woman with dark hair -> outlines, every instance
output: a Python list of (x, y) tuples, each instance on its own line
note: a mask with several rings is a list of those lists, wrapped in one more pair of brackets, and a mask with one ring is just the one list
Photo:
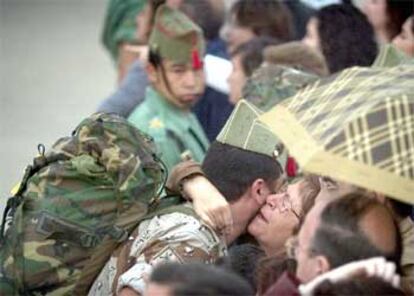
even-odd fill
[(230, 54), (241, 44), (249, 41), (255, 37), (264, 36), (274, 38), (283, 42), (290, 41), (293, 37), (294, 32), (293, 31), (292, 16), (289, 10), (281, 1), (275, 0), (238, 0), (232, 7), (230, 11), (230, 17), (225, 36), (228, 47), (228, 51)]
[(307, 45), (321, 52), (327, 62), (330, 73), (334, 73), (353, 66), (370, 66), (374, 60), (377, 54), (377, 46), (373, 29), (367, 19), (358, 9), (351, 5), (347, 4), (339, 4), (325, 7), (316, 12), (315, 16), (310, 19), (307, 26), (307, 33), (305, 37), (302, 41)]
[(403, 24), (406, 20), (414, 11), (414, 0), (364, 0), (363, 2), (362, 9), (374, 29), (378, 43), (389, 43), (394, 37), (398, 35)]

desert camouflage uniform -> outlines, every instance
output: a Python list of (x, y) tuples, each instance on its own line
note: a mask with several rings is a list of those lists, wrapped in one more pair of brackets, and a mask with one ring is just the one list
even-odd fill
[[(169, 261), (177, 261), (182, 263), (193, 261), (199, 261), (207, 263), (213, 263), (218, 258), (226, 254), (227, 250), (223, 240), (220, 239), (215, 232), (200, 222), (195, 216), (182, 212), (175, 212), (154, 217), (140, 223), (139, 227), (134, 231), (128, 242), (119, 248), (110, 259), (98, 277), (90, 290), (89, 295), (111, 295), (117, 293), (123, 287), (127, 286), (135, 290), (140, 293), (144, 293), (145, 285), (144, 277), (151, 272), (153, 266), (162, 262)], [(191, 204), (185, 204), (183, 207), (191, 208)]]

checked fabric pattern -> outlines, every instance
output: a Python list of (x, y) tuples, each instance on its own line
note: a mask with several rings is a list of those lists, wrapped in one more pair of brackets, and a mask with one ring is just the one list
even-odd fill
[(410, 62), (394, 67), (381, 67), (363, 68), (357, 67), (346, 69), (338, 74), (314, 83), (262, 116), (262, 120), (271, 127), (303, 169), (315, 173), (324, 174), (398, 198), (405, 201), (413, 202), (414, 176), (414, 64)]

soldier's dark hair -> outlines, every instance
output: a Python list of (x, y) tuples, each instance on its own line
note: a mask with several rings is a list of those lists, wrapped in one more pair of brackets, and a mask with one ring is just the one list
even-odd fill
[(150, 64), (154, 66), (155, 69), (159, 70), (161, 74), (164, 81), (166, 87), (168, 91), (169, 92), (174, 95), (174, 93), (172, 92), (170, 84), (165, 72), (165, 69), (162, 63), (162, 58), (158, 51), (154, 49), (150, 48), (149, 53), (148, 60)]
[(332, 269), (353, 261), (365, 259), (373, 257), (382, 256), (393, 262), (399, 267), (401, 255), (401, 237), (398, 227), (394, 221), (395, 242), (393, 251), (389, 252), (385, 252), (373, 244), (367, 235), (361, 227), (360, 223), (365, 214), (376, 207), (384, 207), (376, 199), (367, 196), (362, 193), (350, 193), (328, 204), (321, 212), (319, 225), (313, 237), (310, 249), (313, 255), (324, 255), (328, 260)]
[(208, 296), (219, 295), (232, 295), (236, 296), (241, 295), (254, 295), (252, 288), (249, 285), (244, 279), (230, 271), (222, 269), (216, 266), (199, 263), (188, 263), (182, 264), (174, 262), (167, 263), (156, 266), (150, 276), (150, 283), (153, 282), (157, 284), (166, 286), (171, 289), (171, 295), (175, 296), (188, 295), (204, 295)]
[(292, 40), (294, 32), (292, 18), (290, 11), (280, 0), (239, 0), (231, 7), (231, 14), (234, 15), (236, 22), (239, 26), (250, 28), (257, 36), (266, 36), (275, 38), (285, 42)]
[(221, 143), (216, 141), (212, 143), (207, 153), (202, 165), (202, 169), (206, 176), (212, 183), (224, 196), (228, 202), (236, 201), (242, 196), (255, 180), (259, 179), (263, 179), (270, 188), (274, 187), (276, 181), (283, 175), (283, 170), (278, 162), (272, 157), (238, 148), (233, 146)]
[(231, 54), (232, 57), (239, 55), (241, 58), (241, 62), (244, 73), (248, 77), (261, 65), (264, 59), (263, 50), (268, 46), (281, 44), (279, 40), (268, 37), (262, 36), (260, 37), (256, 37), (253, 39), (238, 46)]
[(322, 53), (326, 60), (330, 73), (334, 73), (352, 66), (370, 66), (376, 58), (377, 52), (377, 44), (375, 38), (374, 30), (364, 14), (352, 5), (340, 4), (336, 5), (329, 5), (317, 11), (315, 16), (318, 21), (317, 28), (320, 39)]

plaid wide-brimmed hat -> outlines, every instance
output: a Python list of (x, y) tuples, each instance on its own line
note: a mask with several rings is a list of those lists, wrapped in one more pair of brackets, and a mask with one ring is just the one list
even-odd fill
[(306, 88), (261, 116), (260, 120), (267, 125), (282, 142), (304, 171), (324, 175), (393, 197), (405, 202), (414, 203), (414, 63), (408, 63), (393, 67), (349, 68), (331, 77), (320, 80)]

